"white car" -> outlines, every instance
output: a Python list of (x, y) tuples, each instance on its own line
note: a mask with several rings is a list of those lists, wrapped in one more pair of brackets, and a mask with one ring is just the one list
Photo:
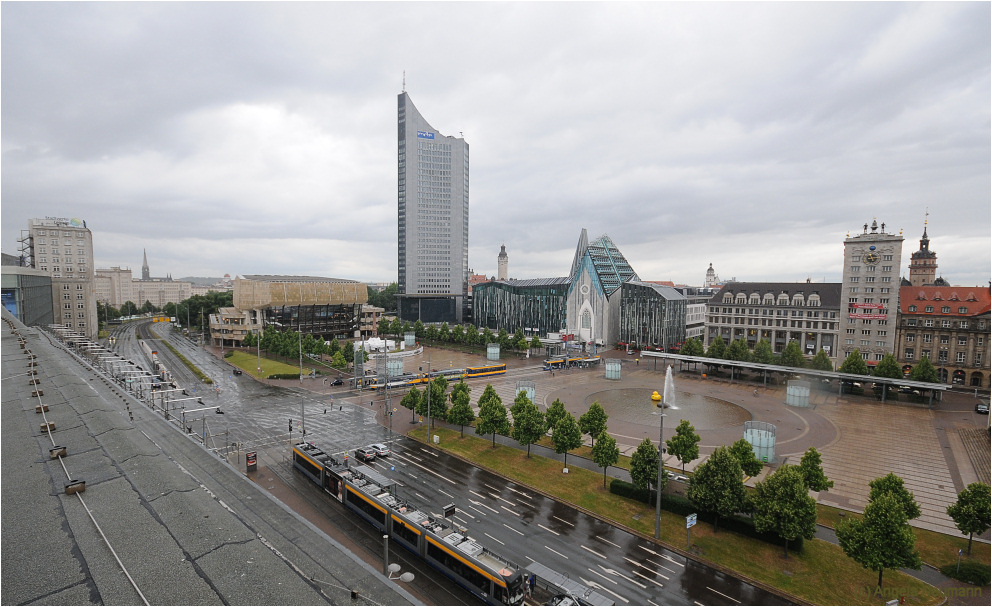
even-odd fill
[(379, 443), (369, 445), (369, 449), (373, 450), (378, 457), (382, 457), (390, 455), (390, 449), (386, 445)]

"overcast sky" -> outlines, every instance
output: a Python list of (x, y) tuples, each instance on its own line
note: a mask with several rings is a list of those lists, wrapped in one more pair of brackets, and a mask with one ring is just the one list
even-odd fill
[(2, 3), (2, 251), (17, 254), (17, 239), (31, 217), (83, 218), (93, 233), (96, 267), (129, 266), (139, 275), (144, 248), (154, 277), (292, 274), (393, 282), (397, 279), (396, 97), (404, 84), (419, 112), (443, 135), (463, 136), (470, 145), (470, 268), (494, 276), (501, 243), (506, 245), (511, 278), (566, 276), (582, 227), (594, 238), (608, 233), (642, 279), (700, 285), (710, 262), (721, 278), (754, 281), (840, 281), (844, 238), (875, 218), (891, 232), (904, 230), (903, 275), (919, 242), (928, 208), (931, 249), (938, 253), (939, 273), (955, 285), (987, 285), (992, 273), (990, 3), (880, 3), (436, 3)]

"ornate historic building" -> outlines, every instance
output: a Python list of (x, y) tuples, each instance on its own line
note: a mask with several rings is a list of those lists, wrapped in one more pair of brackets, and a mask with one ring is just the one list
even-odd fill
[(922, 358), (928, 358), (938, 370), (942, 382), (979, 388), (989, 389), (990, 290), (981, 287), (928, 286), (904, 286), (900, 288), (900, 315), (896, 335), (895, 355), (906, 373)]

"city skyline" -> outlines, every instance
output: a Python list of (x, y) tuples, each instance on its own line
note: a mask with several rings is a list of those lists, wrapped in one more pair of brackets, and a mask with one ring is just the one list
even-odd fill
[[(395, 95), (405, 87), (438, 131), (470, 140), (473, 150), (469, 266), (476, 274), (496, 275), (499, 246), (506, 244), (510, 278), (563, 276), (574, 252), (574, 233), (610, 234), (642, 278), (700, 285), (710, 262), (724, 280), (840, 281), (844, 238), (875, 218), (903, 237), (903, 262), (917, 249), (929, 209), (927, 229), (942, 275), (954, 285), (987, 285), (990, 272), (990, 9), (988, 3), (898, 3), (441, 5), (341, 4), (7, 4), (2, 5), (3, 132), (3, 252), (13, 254), (29, 218), (51, 216), (84, 218), (94, 235), (95, 267), (129, 264), (143, 247), (155, 252), (160, 273), (177, 277), (256, 273), (336, 276), (372, 282), (397, 280)], [(522, 44), (504, 45), (507, 30)]]

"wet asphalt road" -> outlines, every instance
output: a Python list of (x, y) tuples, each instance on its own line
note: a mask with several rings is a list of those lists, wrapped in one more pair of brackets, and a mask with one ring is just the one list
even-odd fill
[[(257, 451), (261, 460), (306, 494), (301, 475), (288, 474), (290, 446), (304, 436), (328, 452), (343, 453), (373, 442), (388, 443), (394, 455), (374, 462), (374, 467), (396, 481), (402, 497), (439, 516), (443, 504), (456, 504), (455, 521), (480, 543), (524, 567), (533, 560), (583, 583), (620, 605), (633, 604), (775, 605), (789, 603), (782, 598), (681, 556), (518, 485), (392, 432), (375, 421), (383, 399), (339, 387), (327, 387), (319, 380), (303, 380), (324, 393), (264, 385), (247, 376), (234, 374), (232, 367), (179, 335), (167, 335), (166, 325), (156, 325), (155, 330), (215, 381), (213, 387), (198, 383), (164, 347), (157, 348), (160, 359), (175, 372), (179, 384), (190, 381), (189, 391), (203, 397), (203, 406), (220, 407), (224, 414), (206, 411), (187, 421), (197, 433), (205, 433), (207, 446), (238, 460), (244, 451)], [(134, 361), (145, 360), (138, 342), (121, 330), (115, 350)], [(398, 431), (409, 428), (409, 412), (401, 407), (392, 420)], [(393, 397), (391, 406), (398, 407), (398, 398)]]

